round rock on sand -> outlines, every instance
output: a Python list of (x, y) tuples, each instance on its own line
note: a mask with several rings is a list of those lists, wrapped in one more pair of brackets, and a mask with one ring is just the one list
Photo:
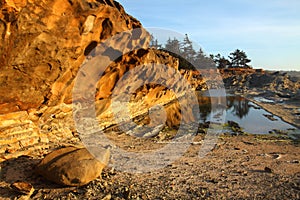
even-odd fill
[(97, 147), (97, 153), (96, 158), (85, 148), (68, 147), (56, 150), (47, 155), (37, 166), (37, 173), (41, 175), (47, 179), (58, 184), (66, 186), (81, 186), (86, 184), (100, 176), (103, 168), (108, 164), (110, 153), (108, 149)]

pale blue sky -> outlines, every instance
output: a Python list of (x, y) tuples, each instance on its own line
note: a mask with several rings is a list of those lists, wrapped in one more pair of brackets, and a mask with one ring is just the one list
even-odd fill
[(176, 31), (183, 34), (187, 33), (193, 41), (199, 44), (207, 54), (215, 54), (220, 53), (225, 56), (236, 49), (244, 50), (252, 61), (252, 65), (256, 68), (283, 70), (296, 70), (300, 71), (300, 0), (197, 0), (117, 0), (122, 4), (127, 12), (142, 22), (144, 27), (155, 27), (169, 29)]

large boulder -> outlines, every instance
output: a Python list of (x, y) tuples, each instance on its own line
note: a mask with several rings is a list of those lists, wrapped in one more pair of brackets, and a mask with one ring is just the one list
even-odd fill
[(86, 184), (100, 176), (103, 169), (108, 163), (110, 155), (109, 150), (97, 148), (97, 158), (92, 155), (87, 149), (83, 148), (69, 147), (56, 150), (49, 154), (38, 164), (37, 169), (37, 173), (41, 175), (47, 179), (61, 185), (70, 186), (81, 186)]

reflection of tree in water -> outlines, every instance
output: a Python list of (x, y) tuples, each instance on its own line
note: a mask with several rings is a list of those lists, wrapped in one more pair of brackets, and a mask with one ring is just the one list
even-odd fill
[[(228, 96), (226, 99), (227, 110), (231, 110), (232, 113), (240, 118), (242, 118), (248, 115), (250, 107), (249, 105), (249, 101), (247, 99), (237, 96)], [(198, 96), (199, 107), (200, 113), (200, 120), (204, 122), (208, 122), (207, 121), (208, 116), (213, 112), (216, 113), (219, 111), (224, 109), (224, 108), (217, 106), (212, 106), (212, 104), (217, 105), (218, 101), (220, 101), (220, 98), (203, 96)]]
[(227, 98), (227, 102), (228, 110), (231, 109), (232, 109), (232, 113), (233, 113), (240, 118), (244, 118), (243, 117), (248, 115), (250, 107), (249, 106), (249, 101), (246, 99), (241, 97), (237, 97), (232, 96), (228, 97)]
[(211, 104), (207, 104), (199, 106), (200, 112), (200, 119), (204, 122), (208, 121), (207, 120), (208, 115), (211, 113)]

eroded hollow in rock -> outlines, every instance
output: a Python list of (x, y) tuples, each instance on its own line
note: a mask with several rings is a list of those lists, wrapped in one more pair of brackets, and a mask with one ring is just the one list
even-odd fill
[(92, 41), (85, 49), (84, 54), (86, 56), (90, 54), (93, 49), (95, 49), (98, 43), (96, 41)]
[(102, 29), (103, 29), (100, 35), (100, 40), (104, 40), (111, 36), (112, 34), (113, 27), (113, 23), (107, 18), (102, 22)]

